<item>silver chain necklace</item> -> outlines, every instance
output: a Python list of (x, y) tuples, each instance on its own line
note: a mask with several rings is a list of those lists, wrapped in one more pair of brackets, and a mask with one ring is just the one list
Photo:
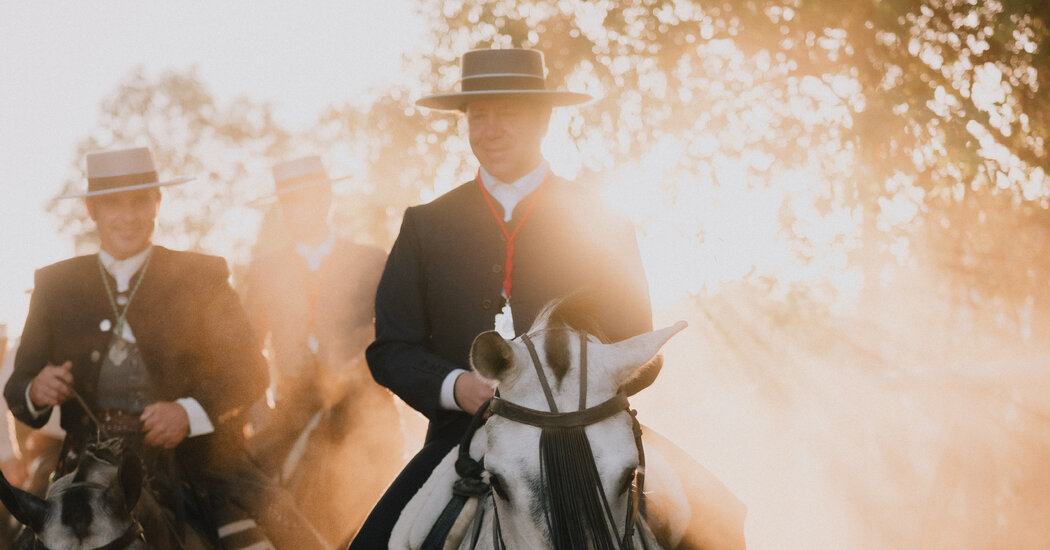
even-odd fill
[(151, 259), (153, 250), (151, 246), (135, 283), (129, 294), (126, 302), (121, 310), (118, 305), (109, 282), (105, 268), (102, 261), (101, 255), (97, 256), (100, 272), (109, 301), (114, 313), (115, 319), (113, 330), (113, 334), (121, 338), (123, 333), (122, 329), (125, 322), (126, 315), (135, 296), (143, 280)]

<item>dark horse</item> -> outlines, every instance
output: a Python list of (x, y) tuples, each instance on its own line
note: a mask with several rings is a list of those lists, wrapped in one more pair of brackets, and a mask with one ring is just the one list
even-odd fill
[(0, 474), (0, 499), (15, 518), (25, 527), (12, 545), (13, 550), (46, 549), (92, 550), (151, 549), (207, 550), (219, 547), (215, 530), (199, 518), (179, 516), (163, 506), (144, 469), (142, 459), (123, 438), (110, 438), (88, 443), (76, 457), (71, 469), (52, 483), (44, 499), (13, 486)]
[(0, 499), (14, 517), (26, 527), (15, 543), (15, 548), (82, 549), (102, 549), (109, 550), (146, 548), (140, 525), (132, 516), (131, 512), (139, 501), (143, 480), (143, 470), (139, 458), (131, 453), (124, 453), (122, 440), (111, 439), (88, 446), (82, 453), (74, 470), (54, 482), (43, 499), (13, 486), (0, 473)]

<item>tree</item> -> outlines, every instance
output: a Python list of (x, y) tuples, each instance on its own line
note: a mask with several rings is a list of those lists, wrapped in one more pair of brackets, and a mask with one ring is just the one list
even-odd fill
[[(786, 294), (785, 268), (830, 273), (843, 254), (862, 268), (867, 288), (877, 288), (886, 262), (936, 258), (971, 296), (976, 288), (983, 304), (1013, 308), (1037, 300), (1039, 311), (1050, 311), (1047, 256), (1011, 256), (1017, 271), (1028, 274), (1022, 287), (1001, 285), (980, 269), (1002, 256), (988, 247), (1006, 234), (974, 235), (1004, 227), (979, 221), (993, 216), (1034, 220), (1049, 207), (1046, 86), (1050, 72), (1046, 5), (1033, 1), (1002, 2), (870, 0), (827, 2), (792, 0), (693, 2), (681, 0), (585, 1), (580, 0), (421, 2), (419, 11), (443, 16), (434, 20), (433, 49), (425, 56), (422, 93), (455, 89), (459, 54), (472, 47), (523, 46), (545, 50), (552, 82), (592, 90), (600, 99), (575, 113), (566, 129), (581, 158), (580, 179), (598, 186), (600, 172), (629, 170), (661, 191), (630, 191), (631, 183), (606, 182), (628, 198), (643, 232), (702, 242), (709, 249), (725, 245), (721, 254), (688, 263), (738, 262), (732, 250), (754, 246), (755, 234), (748, 240), (718, 231), (722, 221), (685, 223), (667, 210), (718, 216), (706, 204), (746, 212), (745, 204), (768, 203), (758, 216), (777, 215), (781, 224), (756, 237), (792, 251), (773, 260), (755, 252), (751, 261), (727, 270), (726, 279), (684, 289), (696, 293), (748, 273), (754, 278), (775, 275)], [(1028, 251), (1046, 241), (1046, 222), (1011, 227), (1011, 239)], [(458, 128), (444, 118), (429, 116), (429, 130), (441, 142)], [(833, 281), (804, 281), (813, 289), (835, 285)]]

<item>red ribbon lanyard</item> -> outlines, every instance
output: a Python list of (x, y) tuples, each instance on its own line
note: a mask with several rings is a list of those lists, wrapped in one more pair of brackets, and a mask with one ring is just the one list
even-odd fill
[(507, 227), (497, 210), (490, 195), (482, 182), (480, 168), (476, 178), (484, 198), (507, 241), (506, 256), (504, 269), (505, 277), (503, 284), (503, 294), (505, 299), (509, 300), (512, 288), (513, 256), (515, 239), (532, 212), (538, 200), (540, 191), (544, 188), (549, 178), (550, 171), (535, 192), (522, 218), (512, 232), (508, 231)]

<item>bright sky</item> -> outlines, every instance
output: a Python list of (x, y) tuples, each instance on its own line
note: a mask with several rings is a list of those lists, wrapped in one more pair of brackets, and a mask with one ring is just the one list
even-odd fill
[(34, 269), (73, 255), (72, 244), (59, 239), (53, 218), (43, 212), (47, 200), (57, 194), (71, 161), (78, 141), (92, 131), (102, 101), (133, 68), (142, 65), (153, 75), (167, 68), (198, 67), (199, 77), (221, 103), (243, 94), (273, 104), (279, 120), (294, 129), (309, 124), (326, 106), (399, 78), (402, 53), (418, 47), (423, 27), (407, 0), (386, 0), (379, 2), (316, 1), (293, 4), (271, 0), (216, 2), (188, 1), (171, 3), (106, 0), (87, 3), (49, 1), (0, 3), (0, 187), (4, 192), (0, 231), (0, 323), (6, 323), (12, 336), (19, 333), (24, 322)]

